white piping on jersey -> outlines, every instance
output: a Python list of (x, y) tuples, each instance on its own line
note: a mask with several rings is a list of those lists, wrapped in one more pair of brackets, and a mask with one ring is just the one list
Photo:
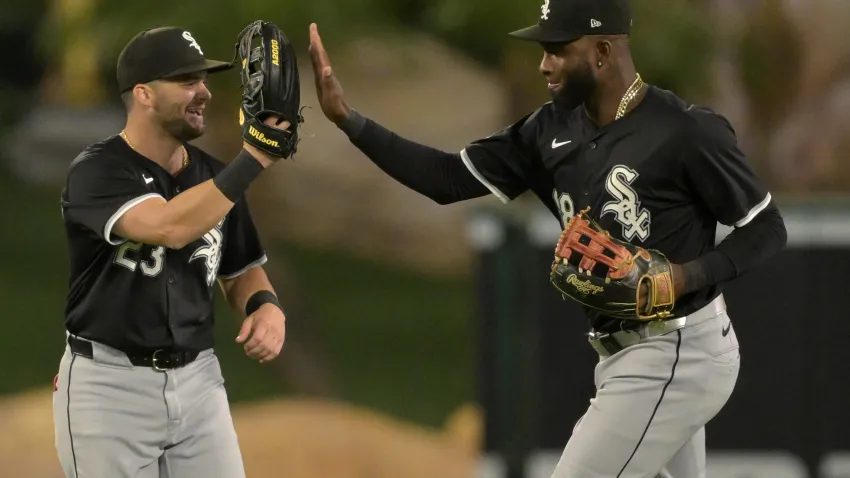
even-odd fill
[(507, 204), (511, 201), (506, 195), (490, 182), (476, 169), (468, 155), (465, 148), (460, 153), (463, 162), (467, 168), (473, 175), (477, 179), (486, 187), (490, 190), (492, 194), (499, 198), (502, 202)]
[(772, 194), (768, 193), (765, 198), (765, 199), (755, 206), (748, 212), (746, 216), (734, 224), (735, 227), (742, 227), (746, 225), (752, 221), (755, 217), (767, 207), (771, 200), (771, 195)]
[(130, 200), (123, 205), (109, 218), (104, 227), (104, 237), (109, 244), (118, 245), (126, 241), (124, 239), (113, 241), (111, 238), (111, 231), (118, 219), (133, 207), (148, 199), (157, 197), (164, 200), (166, 199), (159, 194), (155, 193), (149, 193)]
[(232, 274), (224, 275), (219, 274), (218, 278), (226, 280), (233, 279), (243, 274), (249, 270), (253, 268), (261, 266), (266, 263), (268, 259), (266, 253), (262, 257), (257, 260), (252, 262), (240, 270)]

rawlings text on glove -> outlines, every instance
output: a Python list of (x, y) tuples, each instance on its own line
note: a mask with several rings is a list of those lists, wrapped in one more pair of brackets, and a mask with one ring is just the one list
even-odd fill
[[(572, 217), (562, 233), (555, 251), (555, 257), (550, 274), (551, 283), (564, 295), (588, 307), (601, 311), (604, 315), (624, 319), (652, 320), (667, 318), (671, 313), (675, 304), (673, 281), (671, 264), (662, 253), (655, 250), (648, 250), (614, 238), (587, 215), (589, 208)], [(647, 302), (639, 307), (640, 287), (644, 284), (648, 287)]]

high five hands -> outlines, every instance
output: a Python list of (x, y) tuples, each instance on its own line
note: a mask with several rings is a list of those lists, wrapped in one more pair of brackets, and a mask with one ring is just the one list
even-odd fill
[(341, 85), (334, 73), (327, 53), (323, 45), (317, 26), (314, 22), (310, 27), (310, 40), (309, 49), (318, 99), (323, 113), (332, 122), (338, 126), (348, 117), (351, 109), (345, 102)]

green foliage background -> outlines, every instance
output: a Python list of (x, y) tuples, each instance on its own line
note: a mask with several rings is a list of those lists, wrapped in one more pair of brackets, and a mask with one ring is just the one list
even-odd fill
[[(55, 47), (81, 31), (95, 34), (101, 48), (105, 79), (112, 81), (112, 66), (120, 50), (133, 34), (143, 29), (168, 24), (179, 25), (191, 30), (208, 51), (217, 56), (232, 55), (236, 34), (245, 24), (257, 19), (273, 20), (286, 31), (298, 51), (306, 54), (309, 23), (317, 22), (328, 45), (338, 45), (362, 35), (385, 35), (393, 41), (404, 41), (397, 33), (412, 30), (433, 34), (487, 66), (498, 66), (509, 46), (508, 32), (536, 22), (539, 18), (540, 0), (476, 0), (315, 0), (283, 3), (269, 0), (154, 0), (139, 2), (98, 0), (89, 14), (70, 19), (49, 16), (39, 23), (44, 53), (49, 60), (62, 50)], [(705, 21), (708, 3), (700, 0), (632, 0), (635, 17), (633, 46), (642, 71), (658, 85), (698, 93), (706, 93), (706, 60), (711, 53), (711, 25)], [(4, 18), (17, 20), (38, 18), (49, 4), (45, 1), (9, 0), (4, 8)]]

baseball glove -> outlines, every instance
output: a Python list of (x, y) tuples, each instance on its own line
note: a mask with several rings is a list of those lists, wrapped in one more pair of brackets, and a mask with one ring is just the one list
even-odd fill
[[(550, 274), (550, 281), (564, 295), (607, 316), (622, 319), (648, 320), (663, 319), (671, 315), (675, 302), (671, 264), (660, 251), (645, 249), (614, 238), (587, 215), (589, 208), (571, 218), (561, 235), (555, 250), (555, 255)], [(647, 302), (640, 308), (640, 289), (643, 284), (648, 286)]]
[[(300, 82), (296, 56), (292, 45), (284, 33), (273, 23), (258, 20), (250, 24), (240, 32), (236, 45), (236, 60), (241, 67), (241, 82), (242, 94), (239, 118), (243, 138), (246, 142), (275, 157), (287, 158), (293, 155), (297, 149), (299, 125), (304, 122), (300, 112)], [(286, 129), (279, 129), (262, 122), (270, 116), (279, 116), (281, 121), (290, 121), (290, 126)]]

